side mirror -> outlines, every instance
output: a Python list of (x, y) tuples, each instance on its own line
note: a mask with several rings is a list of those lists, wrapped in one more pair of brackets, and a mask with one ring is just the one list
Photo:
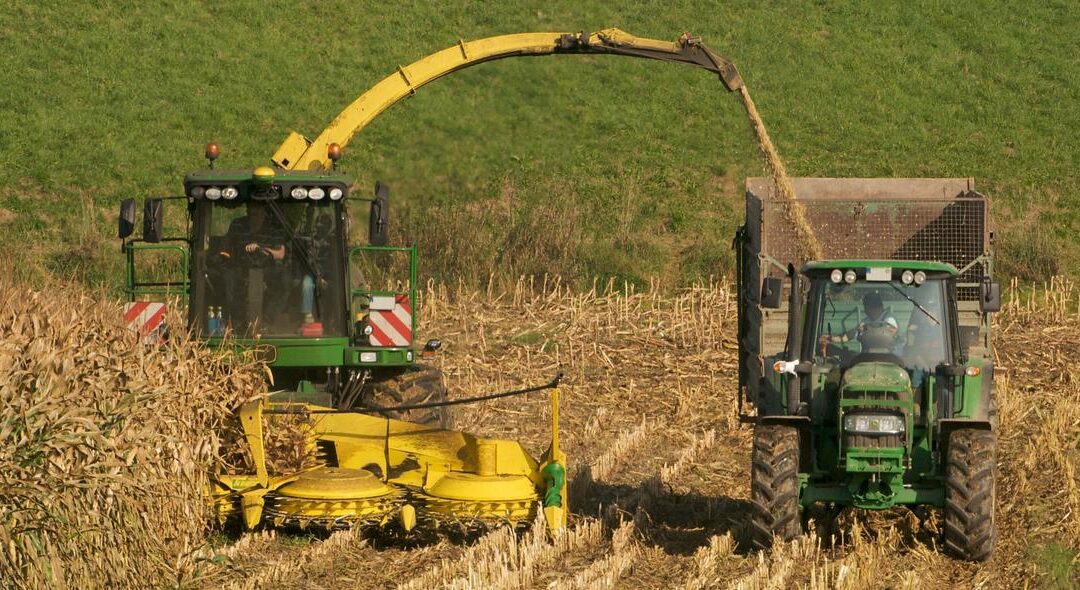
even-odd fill
[(120, 207), (118, 230), (118, 238), (124, 239), (132, 235), (135, 227), (135, 200), (129, 198), (122, 201)]
[(768, 277), (763, 280), (760, 297), (760, 304), (765, 308), (772, 309), (776, 309), (780, 308), (782, 299), (783, 283), (782, 279), (777, 277)]
[(159, 198), (150, 198), (145, 201), (144, 209), (143, 240), (149, 243), (154, 243), (161, 242), (164, 237), (163, 216), (163, 200)]
[(980, 311), (984, 313), (1000, 311), (1001, 306), (1001, 299), (1000, 284), (996, 282), (991, 282), (987, 280), (981, 283), (979, 305), (980, 303)]
[(389, 234), (388, 230), (389, 222), (389, 188), (378, 180), (375, 185), (375, 198), (371, 205), (369, 219), (369, 244), (376, 246), (386, 246), (389, 242)]

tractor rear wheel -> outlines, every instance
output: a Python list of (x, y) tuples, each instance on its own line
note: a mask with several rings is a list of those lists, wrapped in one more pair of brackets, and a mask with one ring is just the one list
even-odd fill
[(752, 454), (751, 498), (752, 506), (751, 531), (752, 543), (757, 549), (770, 549), (775, 536), (786, 542), (802, 533), (800, 513), (798, 469), (799, 461), (799, 434), (796, 428), (789, 426), (769, 424), (755, 426)]
[[(400, 372), (386, 376), (371, 383), (363, 399), (366, 406), (378, 408), (448, 401), (448, 397), (442, 374), (438, 368), (428, 365), (416, 364)], [(393, 410), (372, 412), (391, 418), (439, 428), (450, 428), (452, 423), (448, 406), (397, 411)]]
[(944, 512), (944, 544), (946, 551), (955, 558), (972, 561), (986, 561), (991, 556), (996, 536), (994, 516), (995, 486), (996, 439), (993, 431), (973, 429), (956, 429), (949, 435), (946, 468), (946, 502)]

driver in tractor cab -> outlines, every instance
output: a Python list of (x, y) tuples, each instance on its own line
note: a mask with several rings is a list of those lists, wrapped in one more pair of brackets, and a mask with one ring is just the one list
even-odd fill
[(823, 348), (830, 344), (838, 344), (845, 343), (853, 339), (858, 339), (864, 350), (888, 348), (887, 352), (892, 353), (896, 343), (896, 337), (899, 327), (898, 323), (894, 317), (885, 311), (881, 296), (876, 292), (870, 292), (863, 297), (863, 305), (866, 317), (857, 327), (852, 330), (836, 335), (823, 335), (819, 345)]

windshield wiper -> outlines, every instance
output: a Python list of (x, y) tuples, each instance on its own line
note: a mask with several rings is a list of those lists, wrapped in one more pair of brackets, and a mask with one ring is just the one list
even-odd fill
[(300, 258), (314, 279), (315, 299), (314, 303), (318, 308), (320, 299), (319, 293), (321, 289), (320, 283), (324, 280), (322, 274), (311, 261), (308, 256), (307, 250), (285, 218), (283, 213), (275, 201), (271, 200), (265, 200), (278, 221), (288, 234), (290, 241), (295, 248)]
[(941, 322), (923, 306), (914, 299), (905, 293), (903, 290), (896, 286), (894, 282), (889, 282), (889, 285), (933, 321), (935, 325), (941, 326)]

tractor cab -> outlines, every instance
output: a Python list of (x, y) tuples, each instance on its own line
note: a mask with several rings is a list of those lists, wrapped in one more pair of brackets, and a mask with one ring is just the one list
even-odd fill
[[(846, 377), (849, 382), (856, 378), (848, 376), (851, 368), (867, 363), (896, 367), (892, 379), (899, 382), (901, 373), (914, 389), (921, 389), (937, 366), (951, 363), (959, 353), (954, 349), (955, 311), (946, 306), (956, 270), (948, 264), (924, 263), (900, 265), (895, 262), (871, 263), (863, 262), (811, 263), (802, 270), (809, 280), (806, 328), (803, 340), (804, 358), (814, 359), (814, 364), (836, 378)], [(883, 375), (890, 371), (880, 367), (878, 373)]]
[[(118, 234), (127, 263), (125, 321), (151, 345), (168, 333), (163, 318), (171, 305), (187, 308), (187, 330), (211, 346), (250, 350), (270, 367), (276, 389), (272, 401), (311, 403), (341, 409), (378, 408), (382, 415), (446, 427), (450, 418), (445, 406), (397, 410), (393, 406), (435, 402), (447, 397), (438, 368), (418, 361), (435, 353), (441, 342), (430, 339), (420, 351), (413, 349), (419, 319), (414, 311), (418, 296), (416, 246), (388, 246), (389, 188), (376, 181), (373, 197), (351, 195), (352, 180), (334, 169), (298, 170), (264, 166), (243, 170), (214, 169), (220, 148), (209, 143), (205, 154), (211, 166), (185, 176), (182, 195), (144, 200), (141, 238), (135, 238), (136, 200), (127, 198), (121, 203)], [(350, 246), (350, 209), (358, 200), (369, 203), (367, 244)], [(185, 206), (187, 216), (165, 215), (165, 207)], [(335, 163), (342, 156), (339, 145), (328, 147), (328, 159)]]

